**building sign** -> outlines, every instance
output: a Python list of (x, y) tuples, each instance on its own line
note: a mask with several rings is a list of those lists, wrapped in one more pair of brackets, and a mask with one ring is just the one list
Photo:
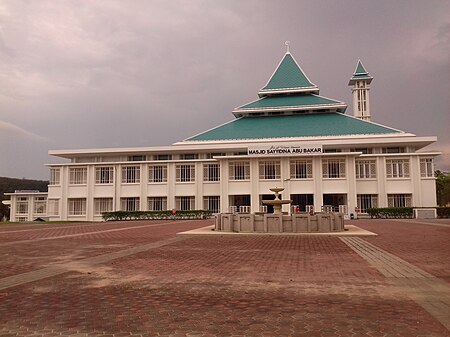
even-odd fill
[(269, 144), (265, 146), (252, 147), (248, 147), (248, 156), (282, 156), (301, 155), (322, 154), (323, 150), (321, 145), (313, 144), (308, 146), (302, 145), (271, 145)]

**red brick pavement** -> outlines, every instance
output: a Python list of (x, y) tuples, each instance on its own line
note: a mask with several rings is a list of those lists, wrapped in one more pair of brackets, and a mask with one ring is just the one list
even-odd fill
[[(20, 230), (22, 236), (9, 237), (7, 241), (8, 245), (0, 245), (0, 278), (42, 268), (57, 263), (78, 260), (123, 249), (144, 243), (154, 242), (174, 236), (177, 232), (200, 227), (209, 224), (202, 221), (182, 222), (176, 223), (165, 221), (130, 221), (128, 222), (115, 222), (85, 225), (69, 224), (52, 228), (31, 227), (27, 230)], [(159, 227), (153, 231), (148, 227), (136, 228), (123, 231), (101, 232), (105, 230), (143, 226)], [(63, 235), (71, 235), (84, 233), (86, 235), (47, 240), (41, 240), (45, 238), (52, 238)], [(16, 241), (25, 240), (29, 238), (29, 242), (10, 244)], [(0, 226), (0, 237), (4, 236), (3, 228)], [(33, 243), (34, 239), (40, 239)], [(44, 233), (35, 233), (40, 231)]]
[[(215, 236), (189, 238), (155, 249), (112, 261), (84, 271), (68, 273), (51, 278), (0, 291), (0, 336), (60, 336), (271, 336), (431, 336), (450, 336), (449, 332), (422, 308), (397, 288), (387, 283), (385, 278), (336, 237), (237, 237)], [(46, 245), (61, 240), (60, 249), (65, 248), (64, 244), (73, 241), (87, 246), (98, 240), (106, 246), (111, 242), (132, 245), (173, 236), (174, 232), (204, 225), (198, 223), (151, 227), (143, 231), (110, 232), (106, 237), (86, 237), (41, 241), (42, 252), (57, 254), (58, 250), (46, 251)], [(385, 234), (380, 232), (379, 243), (390, 242), (397, 236), (391, 227)], [(114, 232), (120, 237), (108, 236)]]
[[(377, 220), (358, 220), (350, 223), (379, 234), (377, 237), (365, 237), (366, 240), (389, 252), (446, 281), (450, 283), (450, 227), (427, 225), (415, 223), (409, 220)], [(450, 220), (443, 222), (439, 222), (450, 225)]]

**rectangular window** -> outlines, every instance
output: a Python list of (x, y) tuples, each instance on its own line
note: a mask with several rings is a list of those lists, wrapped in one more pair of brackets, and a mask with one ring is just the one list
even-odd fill
[(18, 201), (16, 204), (16, 214), (28, 214), (28, 201)]
[(203, 200), (204, 201), (203, 205), (203, 209), (212, 211), (214, 213), (218, 213), (220, 210), (220, 196), (205, 196)]
[(249, 180), (250, 178), (250, 162), (248, 161), (234, 161), (229, 163), (229, 179), (232, 180)]
[(292, 160), (290, 163), (290, 178), (293, 179), (308, 179), (312, 178), (313, 174), (312, 173), (312, 160)]
[(94, 215), (102, 215), (102, 213), (108, 212), (112, 212), (113, 210), (113, 198), (94, 198)]
[(366, 213), (368, 208), (377, 208), (378, 206), (378, 196), (375, 194), (358, 194), (357, 197), (357, 206), (360, 212)]
[(69, 184), (74, 185), (82, 184), (86, 184), (87, 182), (87, 168), (85, 167), (73, 167), (69, 169)]
[(185, 164), (181, 165), (176, 165), (176, 181), (179, 182), (191, 182), (195, 181), (195, 165), (191, 164)]
[(123, 167), (122, 168), (122, 183), (140, 183), (140, 166), (125, 166)]
[(198, 159), (198, 154), (180, 154), (180, 159), (185, 160), (191, 160)]
[(140, 209), (140, 201), (139, 197), (129, 197), (125, 198), (121, 198), (121, 210), (124, 211), (139, 211)]
[(195, 208), (195, 197), (193, 196), (181, 196), (175, 198), (176, 209), (179, 210), (194, 210)]
[(127, 157), (127, 161), (144, 161), (146, 160), (146, 156), (144, 155), (132, 155)]
[(46, 214), (47, 202), (46, 197), (35, 197), (34, 200), (34, 214)]
[(48, 202), (48, 215), (51, 216), (59, 215), (59, 200), (57, 199), (49, 199)]
[(369, 179), (376, 178), (376, 161), (374, 160), (356, 160), (355, 164), (356, 178), (359, 179)]
[(322, 164), (322, 170), (323, 178), (345, 178), (346, 174), (345, 173), (345, 160), (343, 159), (323, 159)]
[(203, 180), (206, 181), (212, 181), (210, 182), (220, 181), (220, 165), (218, 164), (204, 164), (203, 167)]
[(280, 179), (280, 162), (278, 161), (263, 161), (259, 162), (259, 178), (262, 180), (273, 180)]
[(220, 156), (224, 156), (227, 154), (223, 153), (207, 153), (206, 156), (207, 159), (213, 159), (215, 157)]
[(60, 169), (58, 168), (50, 168), (50, 176), (49, 185), (59, 185), (60, 183)]
[(86, 199), (84, 198), (71, 198), (73, 199), (68, 199), (68, 215), (85, 215), (86, 213)]
[(412, 203), (411, 204), (412, 199), (412, 195), (410, 194), (389, 194), (387, 195), (388, 199), (388, 207), (411, 207)]
[(96, 185), (97, 184), (111, 184), (113, 183), (114, 175), (114, 168), (112, 167), (96, 167), (95, 172)]
[(382, 148), (382, 153), (403, 153), (405, 152), (405, 148), (403, 147), (385, 147), (387, 148)]
[(160, 161), (170, 160), (172, 159), (172, 155), (168, 154), (158, 154), (153, 156), (153, 160), (162, 160)]
[(433, 159), (431, 158), (423, 158), (425, 159), (420, 159), (420, 167), (421, 177), (434, 177), (434, 170)]
[(168, 182), (167, 181), (167, 165), (149, 165), (149, 182), (154, 183)]
[(387, 159), (386, 162), (386, 172), (387, 178), (409, 178), (410, 175), (409, 170), (409, 160), (407, 159)]
[(151, 211), (162, 211), (167, 210), (167, 197), (148, 197), (148, 210)]

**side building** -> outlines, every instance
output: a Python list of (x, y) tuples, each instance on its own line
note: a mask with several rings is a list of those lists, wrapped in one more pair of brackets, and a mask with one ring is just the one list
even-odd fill
[(423, 137), (371, 122), (369, 91), (372, 78), (359, 60), (355, 71), (349, 82), (353, 95), (353, 116), (345, 114), (347, 104), (319, 95), (319, 87), (310, 81), (291, 54), (287, 52), (266, 85), (258, 93), (258, 99), (233, 110), (235, 118), (229, 122), (169, 146), (153, 147), (49, 151), (50, 155), (68, 159), (67, 163), (49, 164), (50, 172), (47, 206), (47, 216), (50, 220), (101, 221), (103, 212), (122, 210), (210, 209), (214, 212), (251, 212), (266, 211), (261, 201), (274, 198), (269, 188), (284, 187), (283, 198), (289, 197), (301, 211), (312, 210), (317, 211), (333, 208), (345, 213), (364, 212), (371, 207), (436, 207), (436, 199), (433, 160), (439, 153), (418, 151), (437, 141), (436, 137)]

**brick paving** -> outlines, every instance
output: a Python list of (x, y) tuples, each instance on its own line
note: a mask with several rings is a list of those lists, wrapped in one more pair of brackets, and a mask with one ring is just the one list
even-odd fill
[[(278, 237), (175, 237), (176, 232), (204, 226), (209, 222), (198, 221), (158, 225), (154, 222), (141, 222), (86, 225), (66, 224), (52, 228), (42, 227), (45, 232), (29, 238), (27, 243), (21, 242), (29, 233), (8, 240), (8, 245), (0, 247), (0, 272), (7, 266), (13, 267), (3, 277), (33, 271), (38, 272), (50, 266), (68, 267), (66, 272), (0, 290), (0, 336), (277, 336), (450, 336), (449, 331), (422, 305), (405, 291), (407, 286), (426, 287), (428, 283), (414, 285), (414, 278), (404, 278), (403, 284), (393, 284), (387, 277), (338, 237), (316, 237), (312, 236)], [(359, 221), (357, 225), (380, 234), (377, 238), (360, 238), (393, 255), (396, 263), (409, 262), (414, 270), (425, 270), (443, 284), (429, 292), (428, 306), (433, 306), (434, 294), (441, 292), (442, 297), (449, 296), (447, 283), (448, 269), (445, 240), (449, 238), (450, 228), (390, 221)], [(31, 230), (37, 232), (40, 227), (12, 226), (0, 227), (0, 238), (7, 231)], [(36, 241), (32, 239), (78, 234), (83, 230), (86, 235)], [(146, 227), (115, 231), (108, 230), (141, 225)], [(139, 252), (139, 248), (152, 243), (156, 245)], [(28, 260), (34, 261), (24, 266), (13, 266)], [(426, 261), (433, 261), (432, 265), (425, 269)], [(100, 250), (92, 249), (93, 245), (102, 246)], [(72, 227), (64, 233), (63, 226)], [(445, 306), (436, 309), (446, 311)]]

